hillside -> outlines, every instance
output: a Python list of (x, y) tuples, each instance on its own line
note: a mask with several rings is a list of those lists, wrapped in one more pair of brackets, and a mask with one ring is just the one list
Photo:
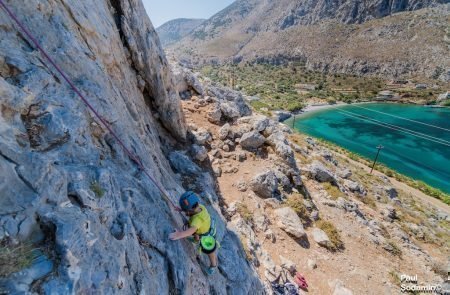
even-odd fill
[(401, 294), (400, 285), (414, 286), (400, 281), (401, 274), (417, 274), (419, 279), (418, 286), (440, 284), (444, 290), (450, 290), (450, 285), (444, 282), (448, 263), (450, 229), (449, 206), (378, 171), (371, 175), (368, 161), (357, 162), (353, 156), (342, 149), (292, 131), (285, 125), (259, 114), (241, 116), (244, 106), (237, 108), (230, 105), (232, 98), (239, 98), (241, 94), (226, 88), (218, 89), (216, 85), (198, 74), (203, 95), (192, 93), (192, 97), (184, 99), (182, 103), (188, 127), (198, 141), (208, 138), (204, 144), (206, 151), (203, 162), (210, 164), (216, 178), (221, 198), (221, 206), (231, 228), (238, 234), (244, 245), (247, 261), (256, 268), (263, 281), (272, 281), (284, 271), (291, 283), (296, 272), (303, 273), (310, 286), (305, 290), (300, 290), (301, 294), (335, 294)]
[(203, 22), (206, 20), (202, 19), (187, 19), (181, 18), (179, 19), (171, 20), (156, 28), (156, 32), (158, 33), (161, 43), (164, 47), (177, 42), (190, 33), (196, 28)]
[(261, 62), (280, 64), (290, 61), (304, 62), (309, 69), (325, 72), (340, 72), (361, 75), (381, 75), (389, 77), (422, 76), (437, 78), (443, 80), (450, 80), (450, 61), (448, 24), (450, 20), (450, 7), (447, 0), (443, 1), (365, 1), (366, 6), (360, 7), (357, 1), (295, 1), (283, 0), (281, 1), (237, 1), (202, 24), (180, 42), (169, 47), (168, 52), (174, 53), (182, 61), (196, 65), (206, 63), (232, 60), (236, 62), (242, 61)]

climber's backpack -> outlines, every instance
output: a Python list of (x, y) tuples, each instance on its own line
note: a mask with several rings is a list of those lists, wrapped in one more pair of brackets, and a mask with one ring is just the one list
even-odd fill
[[(298, 295), (300, 294), (297, 286), (287, 280), (287, 275), (284, 270), (274, 281), (270, 282), (271, 288), (273, 292), (274, 295)], [(282, 278), (282, 274), (284, 273), (285, 278), (283, 279), (284, 283), (279, 283)]]

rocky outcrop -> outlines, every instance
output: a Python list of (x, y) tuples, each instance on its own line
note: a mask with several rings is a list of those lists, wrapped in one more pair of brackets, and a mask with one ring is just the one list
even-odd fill
[(262, 146), (265, 142), (265, 138), (260, 133), (255, 131), (251, 131), (243, 134), (240, 140), (240, 145), (245, 149), (250, 150), (254, 150)]
[(257, 175), (251, 180), (250, 184), (250, 188), (259, 196), (263, 198), (271, 198), (279, 196), (278, 187), (278, 181), (276, 176), (273, 171), (267, 171)]
[(300, 219), (296, 213), (292, 208), (288, 207), (285, 207), (273, 210), (277, 217), (277, 225), (283, 230), (290, 235), (297, 239), (301, 239), (306, 237), (306, 233), (304, 230), (303, 225)]
[(251, 110), (244, 100), (241, 93), (230, 89), (218, 87), (211, 85), (207, 89), (207, 94), (211, 96), (216, 98), (224, 120), (235, 120), (241, 117), (251, 115)]
[[(229, 287), (235, 294), (262, 293), (261, 283), (242, 255), (242, 247), (236, 234), (226, 228), (223, 217), (214, 209), (217, 198), (213, 177), (194, 163), (188, 155), (189, 146), (184, 146), (187, 151), (171, 153), (177, 144), (186, 140), (186, 127), (174, 81), (156, 34), (140, 1), (32, 1), (7, 3), (38, 39), (130, 150), (137, 155), (149, 174), (163, 187), (174, 202), (185, 189), (181, 180), (190, 177), (192, 184), (202, 192), (202, 199), (217, 222), (218, 236), (222, 246), (219, 254), (220, 270), (211, 281), (206, 278), (195, 260), (195, 250), (190, 244), (168, 240), (168, 234), (183, 222), (155, 185), (124, 152), (117, 141), (106, 131), (44, 59), (17, 30), (2, 10), (0, 21), (0, 221), (0, 239), (14, 244), (31, 243), (41, 251), (36, 260), (0, 279), (1, 290), (12, 294), (33, 292), (45, 294), (89, 293), (224, 294)], [(204, 158), (204, 148), (197, 146), (192, 149), (198, 162)], [(198, 134), (201, 142), (205, 134)]]
[(332, 248), (332, 244), (327, 235), (324, 231), (318, 228), (314, 228), (312, 232), (312, 236), (315, 242), (321, 246), (327, 248)]
[(320, 182), (325, 182), (336, 183), (336, 179), (333, 173), (320, 162), (318, 161), (313, 161), (313, 163), (311, 164), (306, 172), (310, 175), (310, 177)]
[(288, 15), (280, 20), (279, 24), (281, 29), (286, 29), (292, 26), (299, 25), (308, 25), (316, 23), (326, 19), (336, 19), (344, 23), (361, 23), (371, 19), (384, 17), (398, 12), (414, 10), (437, 5), (441, 3), (446, 3), (446, 0), (397, 0), (393, 1), (375, 0), (362, 2), (342, 1), (331, 1), (321, 0), (317, 1), (309, 0), (303, 0), (295, 4)]

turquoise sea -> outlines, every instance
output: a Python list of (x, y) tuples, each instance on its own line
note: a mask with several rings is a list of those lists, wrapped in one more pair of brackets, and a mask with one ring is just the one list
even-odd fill
[[(381, 144), (385, 148), (380, 152), (379, 161), (387, 166), (414, 179), (420, 180), (445, 192), (450, 193), (450, 108), (431, 108), (414, 105), (378, 103), (374, 104), (365, 104), (347, 105), (308, 113), (296, 116), (295, 128), (309, 135), (327, 140), (370, 159), (374, 158), (377, 151), (376, 147)], [(293, 121), (289, 120), (285, 123), (292, 126)]]

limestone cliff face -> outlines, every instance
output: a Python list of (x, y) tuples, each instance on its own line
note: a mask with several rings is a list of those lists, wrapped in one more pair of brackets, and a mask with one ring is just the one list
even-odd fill
[[(0, 290), (12, 293), (33, 291), (48, 294), (94, 293), (151, 294), (245, 294), (252, 290), (259, 293), (261, 284), (245, 260), (238, 238), (227, 230), (220, 214), (216, 212), (214, 180), (186, 157), (170, 163), (181, 170), (191, 168), (203, 181), (202, 197), (218, 222), (219, 239), (223, 242), (220, 256), (221, 270), (213, 279), (207, 279), (201, 271), (195, 258), (195, 248), (188, 242), (170, 242), (166, 236), (177, 226), (181, 225), (180, 217), (172, 211), (155, 186), (124, 153), (116, 141), (106, 132), (59, 75), (21, 33), (4, 12), (0, 10), (0, 235), (1, 245), (31, 243), (39, 249), (39, 258), (21, 270), (0, 278)], [(140, 0), (109, 0), (88, 1), (48, 0), (5, 1), (38, 39), (125, 143), (141, 160), (148, 170), (169, 193), (175, 202), (182, 189), (180, 178), (172, 170), (166, 155), (186, 140), (186, 126), (171, 73), (157, 36)]]

